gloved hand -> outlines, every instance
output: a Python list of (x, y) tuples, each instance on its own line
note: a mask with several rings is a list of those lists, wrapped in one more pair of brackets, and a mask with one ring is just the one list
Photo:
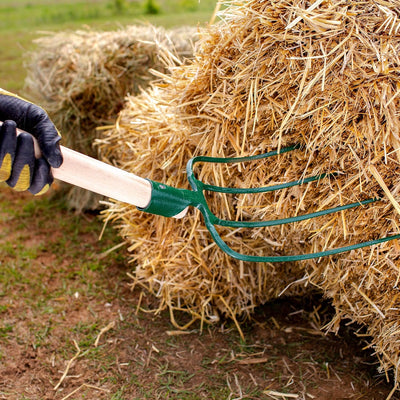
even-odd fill
[[(0, 88), (0, 121), (4, 122), (0, 129), (0, 181), (5, 182), (11, 187), (18, 191), (28, 190), (33, 194), (38, 195), (47, 191), (53, 181), (50, 166), (56, 168), (60, 166), (63, 161), (59, 145), (60, 135), (46, 113), (42, 108), (4, 90)], [(38, 141), (42, 154), (42, 158), (36, 159), (34, 153), (33, 139), (29, 134), (21, 133), (17, 138), (16, 127), (33, 135)]]

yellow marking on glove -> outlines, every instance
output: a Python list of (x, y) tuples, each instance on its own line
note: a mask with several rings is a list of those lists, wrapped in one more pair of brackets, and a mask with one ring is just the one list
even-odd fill
[(0, 169), (0, 182), (4, 182), (4, 181), (8, 180), (11, 174), (12, 162), (11, 156), (8, 152), (3, 159)]
[(21, 172), (17, 182), (13, 189), (17, 191), (23, 191), (27, 190), (30, 186), (30, 177), (31, 177), (29, 165), (26, 164), (23, 168)]
[(39, 196), (47, 192), (50, 186), (51, 185), (47, 184), (42, 188), (42, 190), (35, 194), (35, 196)]

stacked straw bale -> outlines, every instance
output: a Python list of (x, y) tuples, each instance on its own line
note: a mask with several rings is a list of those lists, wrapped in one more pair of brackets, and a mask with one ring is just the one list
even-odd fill
[[(97, 135), (95, 128), (114, 120), (121, 109), (126, 95), (138, 93), (140, 88), (146, 87), (153, 78), (151, 69), (162, 71), (166, 70), (160, 51), (165, 48), (182, 58), (190, 58), (193, 53), (193, 44), (197, 39), (197, 27), (183, 27), (170, 30), (148, 25), (137, 25), (114, 31), (105, 31), (81, 30), (72, 32), (44, 33), (35, 43), (37, 49), (27, 57), (27, 66), (26, 91), (30, 97), (41, 104), (48, 112), (63, 135), (63, 144), (91, 156), (98, 157), (92, 145)], [(70, 188), (70, 205), (78, 210), (86, 208), (96, 208), (98, 204), (98, 197), (77, 188)]]
[[(201, 178), (217, 185), (242, 187), (282, 183), (324, 173), (333, 174), (319, 181), (260, 196), (235, 197), (213, 196), (209, 202), (224, 218), (264, 220), (289, 217), (371, 198), (382, 199), (366, 206), (293, 224), (262, 229), (221, 232), (237, 250), (267, 255), (306, 253), (342, 246), (399, 233), (400, 159), (399, 155), (400, 103), (400, 11), (396, 0), (363, 0), (356, 2), (325, 0), (252, 0), (230, 4), (220, 13), (221, 21), (203, 30), (192, 63), (173, 69), (160, 83), (138, 96), (129, 98), (115, 125), (99, 143), (106, 158), (137, 174), (178, 187), (187, 187), (184, 170), (186, 161), (194, 155), (223, 156), (251, 155), (299, 143), (303, 148), (264, 162), (232, 168), (202, 167)], [(221, 314), (232, 317), (238, 325), (240, 317), (249, 316), (256, 306), (283, 293), (302, 293), (305, 282), (319, 288), (333, 303), (337, 314), (327, 328), (337, 332), (342, 319), (364, 325), (370, 338), (370, 345), (379, 357), (381, 371), (393, 370), (397, 384), (400, 359), (400, 246), (394, 241), (330, 257), (296, 263), (258, 264), (240, 262), (227, 258), (212, 242), (196, 210), (181, 221), (145, 215), (124, 204), (111, 203), (105, 217), (118, 223), (122, 235), (130, 245), (131, 261), (135, 263), (134, 284), (145, 286), (160, 298), (160, 308), (167, 307), (171, 310), (184, 310), (200, 321), (214, 322)]]

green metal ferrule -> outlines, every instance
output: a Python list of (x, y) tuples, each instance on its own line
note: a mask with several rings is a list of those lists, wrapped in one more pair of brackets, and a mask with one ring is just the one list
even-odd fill
[(153, 214), (168, 217), (176, 216), (193, 203), (193, 192), (188, 190), (175, 188), (155, 181), (149, 180), (152, 186), (151, 200), (148, 206), (144, 208), (136, 207), (141, 211)]

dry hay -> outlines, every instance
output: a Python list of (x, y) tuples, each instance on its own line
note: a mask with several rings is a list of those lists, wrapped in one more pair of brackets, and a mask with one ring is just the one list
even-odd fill
[[(229, 5), (220, 15), (222, 21), (202, 31), (193, 63), (174, 69), (160, 85), (129, 99), (115, 126), (100, 143), (106, 158), (140, 175), (179, 187), (186, 187), (184, 165), (192, 155), (227, 156), (255, 154), (300, 143), (304, 148), (254, 166), (241, 165), (241, 169), (206, 167), (201, 172), (202, 178), (216, 184), (242, 187), (286, 182), (323, 173), (335, 174), (318, 182), (286, 189), (262, 197), (228, 198), (214, 196), (210, 202), (219, 210), (225, 203), (230, 207), (221, 214), (233, 218), (277, 219), (377, 197), (382, 200), (362, 207), (285, 226), (224, 234), (239, 250), (249, 248), (259, 255), (305, 253), (337, 247), (398, 233), (400, 176), (399, 156), (400, 60), (400, 12), (397, 1), (342, 1), (256, 0)], [(213, 245), (196, 210), (182, 221), (144, 215), (125, 204), (110, 204), (106, 217), (115, 220), (130, 247), (130, 260), (135, 263), (134, 284), (145, 286), (160, 298), (160, 308), (186, 310), (196, 319), (213, 322), (221, 313), (230, 316), (239, 324), (239, 317), (250, 315), (254, 307), (278, 295), (288, 286), (287, 292), (306, 290), (297, 283), (307, 282), (319, 288), (331, 299), (336, 309), (336, 315), (328, 328), (336, 332), (342, 319), (364, 325), (370, 338), (370, 344), (380, 359), (381, 371), (393, 370), (397, 383), (400, 358), (399, 292), (400, 266), (399, 244), (394, 241), (334, 256), (297, 263), (261, 264), (242, 263), (228, 258)]]
[[(302, 271), (294, 270), (290, 264), (275, 265), (239, 263), (227, 256), (212, 244), (208, 232), (203, 225), (199, 214), (192, 210), (187, 218), (180, 220), (172, 219), (141, 213), (131, 206), (119, 203), (110, 203), (105, 218), (113, 221), (120, 229), (120, 234), (129, 242), (130, 262), (135, 264), (134, 278), (135, 284), (143, 285), (160, 299), (159, 309), (169, 308), (173, 323), (179, 328), (174, 319), (174, 311), (181, 310), (189, 312), (193, 317), (188, 326), (196, 320), (212, 323), (220, 320), (220, 314), (227, 314), (234, 319), (238, 316), (251, 314), (255, 306), (277, 296), (294, 281), (303, 277)], [(127, 170), (133, 171), (143, 176), (178, 187), (187, 187), (186, 176), (183, 172), (187, 161), (193, 154), (195, 147), (190, 141), (190, 126), (181, 122), (167, 104), (162, 101), (158, 88), (154, 88), (140, 96), (129, 98), (125, 109), (121, 112), (116, 126), (111, 135), (101, 140), (104, 158)], [(286, 291), (290, 294), (299, 294), (304, 292), (304, 288), (293, 285)]]
[[(191, 57), (193, 53), (193, 43), (197, 38), (197, 27), (183, 27), (170, 30), (148, 25), (140, 25), (107, 32), (87, 30), (82, 30), (71, 32), (46, 33), (34, 42), (37, 48), (27, 58), (26, 92), (46, 109), (63, 135), (63, 143), (69, 147), (95, 157), (98, 155), (93, 148), (93, 142), (97, 136), (96, 127), (114, 120), (121, 109), (126, 95), (138, 93), (140, 88), (146, 87), (153, 78), (150, 70), (166, 71), (160, 50), (165, 48), (182, 58)], [(98, 197), (73, 187), (70, 192), (70, 205), (78, 209), (97, 207)]]

